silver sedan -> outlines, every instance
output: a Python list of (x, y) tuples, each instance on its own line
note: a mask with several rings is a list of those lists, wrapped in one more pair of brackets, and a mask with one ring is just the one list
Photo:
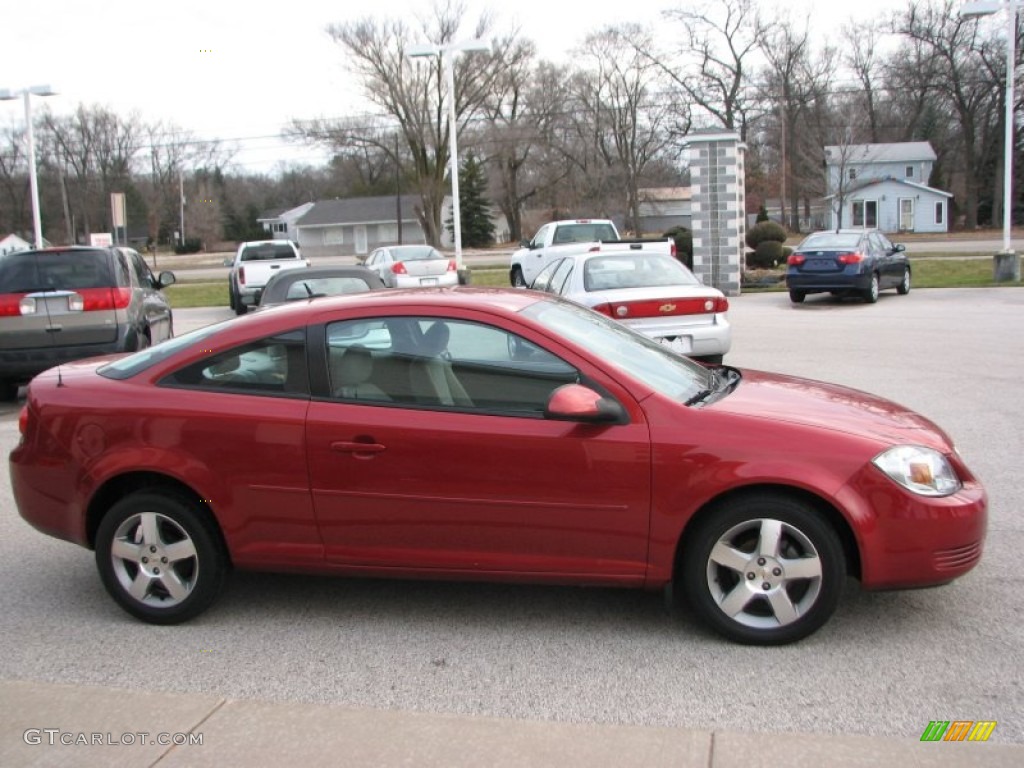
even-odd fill
[(689, 269), (669, 255), (624, 250), (591, 252), (566, 256), (547, 265), (538, 275), (530, 288), (561, 295), (617, 320), (682, 354), (719, 364), (731, 346), (731, 329), (727, 318), (728, 300), (721, 291), (704, 285)]
[(458, 285), (458, 274), (455, 260), (447, 257), (429, 245), (400, 245), (379, 248), (370, 253), (363, 265), (378, 274), (386, 286), (390, 288), (436, 287), (440, 286), (445, 287)]

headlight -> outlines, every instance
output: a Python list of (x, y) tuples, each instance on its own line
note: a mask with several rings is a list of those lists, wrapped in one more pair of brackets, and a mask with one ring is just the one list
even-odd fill
[(952, 466), (942, 454), (932, 449), (918, 446), (896, 446), (884, 452), (873, 459), (873, 463), (893, 480), (912, 492), (927, 496), (947, 496), (961, 489), (961, 483)]

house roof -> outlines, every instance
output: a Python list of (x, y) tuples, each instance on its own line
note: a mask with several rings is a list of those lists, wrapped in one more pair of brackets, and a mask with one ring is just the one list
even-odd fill
[(289, 210), (289, 207), (275, 207), (264, 211), (260, 214), (257, 220), (258, 222), (273, 221), (277, 220), (281, 214)]
[[(955, 197), (952, 193), (930, 187), (926, 185), (891, 176), (858, 179), (856, 183), (847, 188), (843, 196), (846, 197), (867, 188), (889, 182), (901, 184), (909, 187), (949, 198)], [(825, 196), (826, 200), (833, 199), (836, 195)]]
[(873, 163), (889, 163), (935, 161), (938, 157), (928, 141), (921, 142), (907, 142), (872, 144), (864, 144), (840, 146), (832, 145), (824, 147), (826, 164), (831, 166), (842, 165), (853, 165)]
[[(378, 222), (393, 222), (396, 218), (396, 196), (381, 196), (377, 197), (354, 198), (319, 201), (304, 215), (296, 222), (299, 228), (325, 227), (347, 224), (362, 224)], [(402, 220), (416, 220), (414, 206), (423, 205), (418, 195), (401, 195)]]

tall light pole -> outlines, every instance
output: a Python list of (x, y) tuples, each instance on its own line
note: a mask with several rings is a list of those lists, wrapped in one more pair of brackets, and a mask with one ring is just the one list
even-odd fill
[(441, 45), (430, 44), (411, 46), (406, 50), (406, 55), (410, 58), (438, 56), (447, 79), (449, 143), (454, 243), (457, 270), (461, 281), (465, 278), (462, 250), (457, 149), (457, 121), (456, 114), (453, 54), (460, 51), (485, 51), (490, 49), (485, 41), (474, 39), (466, 41)]
[(1017, 13), (1021, 6), (1021, 0), (976, 0), (962, 5), (960, 9), (961, 17), (980, 17), (994, 14), (1006, 9), (1008, 20), (1007, 34), (1004, 135), (1003, 224), (1003, 249), (995, 258), (994, 276), (996, 280), (1020, 280), (1020, 262), (1012, 248), (1011, 240), (1013, 148), (1015, 55), (1017, 24)]
[(6, 89), (0, 89), (0, 100), (12, 100), (22, 95), (24, 99), (29, 174), (34, 228), (34, 248), (41, 248), (43, 243), (34, 142), (33, 125), (31, 113), (30, 95), (35, 95), (43, 97), (57, 94), (49, 85), (38, 85), (13, 91)]

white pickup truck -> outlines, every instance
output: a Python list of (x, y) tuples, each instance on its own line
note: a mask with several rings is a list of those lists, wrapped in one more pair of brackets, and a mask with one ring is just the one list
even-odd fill
[(292, 269), (309, 267), (309, 261), (302, 258), (297, 245), (289, 240), (267, 240), (245, 242), (241, 243), (234, 258), (230, 263), (231, 269), (228, 276), (229, 284), (229, 299), (231, 307), (238, 315), (244, 315), (250, 307), (258, 304), (263, 290), (270, 278), (279, 272)]
[(516, 287), (528, 287), (545, 265), (554, 259), (580, 252), (602, 250), (610, 247), (636, 249), (666, 253), (676, 257), (675, 243), (671, 238), (651, 239), (621, 239), (613, 222), (606, 219), (577, 219), (550, 222), (542, 226), (531, 241), (522, 240), (521, 247), (512, 254), (509, 275), (511, 284)]

